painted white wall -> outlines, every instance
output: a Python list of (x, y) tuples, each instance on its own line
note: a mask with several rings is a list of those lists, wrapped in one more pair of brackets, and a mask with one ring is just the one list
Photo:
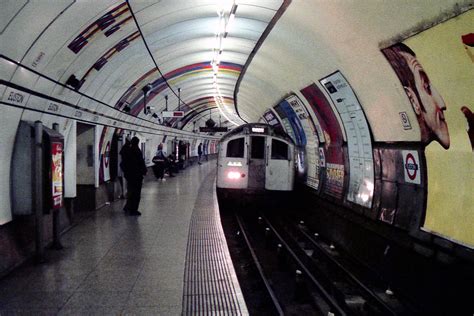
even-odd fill
[[(293, 91), (298, 94), (299, 90), (337, 70), (341, 71), (353, 88), (367, 116), (375, 141), (419, 141), (419, 128), (415, 123), (412, 130), (403, 130), (397, 112), (407, 111), (410, 121), (416, 121), (408, 101), (399, 81), (380, 50), (385, 45), (425, 23), (438, 19), (443, 12), (471, 4), (472, 0), (438, 0), (396, 1), (349, 0), (339, 1), (293, 0), (256, 55), (243, 79), (238, 95), (239, 111), (248, 121), (258, 121), (264, 111)], [(55, 79), (64, 82), (71, 73), (83, 73), (93, 65), (97, 58), (133, 28), (132, 22), (107, 39), (102, 32), (88, 45), (88, 49), (74, 55), (66, 45), (87, 26), (119, 2), (114, 0), (86, 1), (58, 0), (56, 1), (9, 1), (2, 3), (0, 27), (0, 53)], [(82, 172), (80, 166), (73, 172), (74, 151), (79, 149), (74, 130), (66, 119), (38, 112), (48, 108), (48, 102), (25, 94), (25, 102), (14, 106), (27, 106), (32, 110), (25, 110), (0, 103), (0, 224), (11, 221), (10, 198), (10, 167), (16, 129), (20, 120), (43, 120), (47, 126), (57, 121), (65, 131), (65, 164), (69, 166), (65, 176), (67, 195), (75, 196), (74, 172)], [(102, 71), (91, 76), (83, 89), (95, 96), (113, 104), (136, 78), (152, 67), (151, 62), (138, 61), (132, 57), (137, 52), (135, 47), (130, 46), (110, 61)], [(48, 81), (9, 62), (0, 60), (0, 79), (12, 82), (101, 113), (113, 113), (111, 109), (95, 104), (69, 90)], [(136, 4), (147, 34), (154, 39), (160, 38), (159, 26), (171, 31), (171, 25), (184, 26), (190, 23), (177, 23), (195, 15), (192, 11), (178, 10), (201, 2), (184, 0), (177, 3), (167, 1), (150, 4), (144, 2)], [(212, 53), (198, 48), (193, 54), (186, 52), (179, 60), (167, 61), (165, 70), (196, 61)], [(172, 138), (178, 135), (172, 130), (148, 122), (135, 129), (140, 130), (148, 143), (147, 150), (154, 151), (158, 142), (146, 132), (147, 127), (160, 128)], [(258, 4), (268, 8), (253, 16), (260, 21), (268, 21), (281, 2), (271, 0), (263, 2), (259, 0)], [(252, 19), (252, 5), (239, 5), (238, 13)], [(12, 89), (0, 84), (1, 101), (5, 102)], [(97, 165), (99, 137), (95, 137), (94, 152)], [(94, 169), (94, 184), (98, 186), (98, 164)], [(209, 115), (204, 115), (195, 127), (203, 126)], [(180, 38), (178, 26), (170, 38)], [(84, 117), (92, 122), (92, 113), (84, 112)], [(230, 51), (228, 56), (238, 55), (242, 50)], [(144, 122), (137, 118), (130, 118), (129, 123)], [(73, 110), (64, 108), (61, 113), (65, 115)], [(198, 95), (186, 89), (186, 96)], [(218, 122), (218, 111), (211, 117)], [(212, 6), (210, 0), (200, 3)], [(158, 19), (154, 12), (162, 15), (163, 19)], [(125, 115), (114, 112), (117, 118)], [(94, 132), (100, 136), (99, 128)], [(104, 120), (103, 124), (112, 124)]]
[(11, 176), (10, 178), (11, 159), (13, 151), (13, 146), (17, 129), (21, 115), (21, 110), (16, 108), (9, 107), (5, 108), (2, 107), (0, 118), (0, 178), (2, 179), (0, 187), (0, 225), (8, 222), (12, 220), (10, 190)]
[(420, 0), (415, 2), (397, 1), (311, 1), (297, 0), (292, 2), (263, 44), (253, 60), (241, 83), (238, 99), (239, 112), (247, 114), (250, 121), (257, 121), (266, 109), (274, 105), (289, 93), (298, 91), (314, 82), (319, 86), (318, 81), (339, 69), (352, 87), (360, 102), (368, 119), (375, 141), (420, 141), (419, 127), (415, 123), (412, 130), (404, 130), (398, 113), (404, 111), (408, 112), (410, 121), (417, 122), (411, 106), (393, 70), (380, 50), (388, 42), (425, 22), (436, 20), (443, 12), (451, 11), (458, 5), (466, 5), (470, 1), (442, 0)]

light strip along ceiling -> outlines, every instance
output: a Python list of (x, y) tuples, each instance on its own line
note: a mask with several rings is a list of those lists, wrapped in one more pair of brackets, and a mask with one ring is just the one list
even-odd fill
[[(279, 0), (253, 0), (243, 1), (167, 0), (155, 2), (130, 0), (129, 3), (144, 37), (165, 80), (151, 63), (147, 51), (136, 52), (128, 61), (133, 64), (135, 78), (134, 82), (122, 96), (115, 106), (122, 109), (128, 105), (131, 114), (144, 117), (144, 96), (142, 88), (151, 83), (151, 90), (147, 93), (146, 104), (153, 109), (148, 115), (156, 114), (159, 116), (166, 106), (165, 96), (168, 96), (168, 110), (177, 110), (179, 99), (175, 96), (180, 88), (180, 109), (189, 112), (196, 100), (208, 98), (208, 107), (217, 107), (229, 127), (244, 123), (235, 111), (233, 95), (238, 77), (250, 54), (264, 31), (283, 2)], [(175, 120), (166, 119), (170, 125)], [(137, 74), (141, 69), (141, 75)], [(131, 33), (136, 32), (135, 28)]]

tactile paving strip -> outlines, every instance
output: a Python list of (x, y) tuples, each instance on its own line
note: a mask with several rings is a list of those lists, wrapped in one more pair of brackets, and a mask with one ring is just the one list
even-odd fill
[(186, 256), (185, 274), (184, 278), (183, 315), (248, 315), (248, 311), (236, 277), (234, 268), (229, 254), (218, 211), (217, 200), (213, 189), (215, 185), (210, 174), (202, 183), (191, 221)]

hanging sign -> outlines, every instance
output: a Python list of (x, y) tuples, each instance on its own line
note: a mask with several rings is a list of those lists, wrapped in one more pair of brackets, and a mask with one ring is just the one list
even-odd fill
[(199, 131), (202, 132), (227, 132), (228, 130), (228, 128), (226, 127), (199, 127)]
[(163, 111), (162, 114), (163, 117), (172, 118), (177, 118), (184, 117), (184, 111)]

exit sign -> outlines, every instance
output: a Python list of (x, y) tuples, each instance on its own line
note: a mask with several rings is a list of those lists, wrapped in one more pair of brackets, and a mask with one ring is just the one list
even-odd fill
[(163, 111), (162, 113), (163, 117), (172, 118), (177, 118), (184, 117), (184, 111)]

